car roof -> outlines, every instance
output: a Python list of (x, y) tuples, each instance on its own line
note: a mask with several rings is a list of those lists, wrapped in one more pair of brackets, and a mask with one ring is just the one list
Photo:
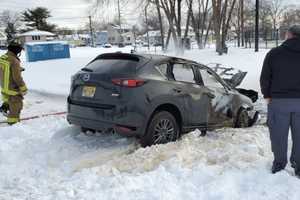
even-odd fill
[(113, 53), (107, 53), (101, 54), (95, 59), (100, 59), (116, 58), (116, 57), (120, 58), (121, 57), (125, 59), (133, 60), (137, 61), (147, 59), (145, 60), (150, 60), (153, 62), (160, 62), (174, 60), (185, 62), (200, 64), (194, 61), (181, 58), (179, 58), (171, 56), (156, 54), (135, 53), (129, 53), (115, 52)]

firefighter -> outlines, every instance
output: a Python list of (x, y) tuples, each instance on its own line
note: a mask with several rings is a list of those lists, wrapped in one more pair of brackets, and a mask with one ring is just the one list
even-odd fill
[(25, 83), (20, 72), (24, 70), (20, 65), (20, 60), (19, 58), (23, 49), (22, 45), (15, 42), (11, 42), (8, 46), (8, 50), (6, 54), (2, 55), (0, 58), (0, 64), (1, 68), (0, 72), (1, 90), (3, 102), (2, 108), (8, 108), (9, 111), (7, 117), (7, 123), (11, 125), (16, 123), (20, 121), (20, 114), (23, 107), (23, 100), (24, 96), (27, 92), (27, 88)]

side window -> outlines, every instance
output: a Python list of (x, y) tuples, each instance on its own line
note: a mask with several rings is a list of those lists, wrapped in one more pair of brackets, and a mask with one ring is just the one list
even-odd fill
[(167, 77), (167, 70), (168, 66), (165, 62), (165, 64), (161, 64), (156, 67), (157, 69), (157, 71), (158, 69), (160, 73)]
[(186, 82), (191, 83), (196, 83), (195, 81), (193, 69), (192, 69), (191, 65), (175, 63), (173, 66), (173, 75), (175, 80), (178, 81)]
[(206, 86), (208, 86), (216, 88), (224, 88), (224, 87), (216, 78), (211, 72), (206, 69), (201, 69), (199, 70), (204, 84)]

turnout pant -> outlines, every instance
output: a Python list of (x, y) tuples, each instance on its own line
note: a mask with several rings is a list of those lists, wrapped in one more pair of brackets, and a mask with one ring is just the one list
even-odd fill
[(8, 123), (15, 123), (20, 121), (20, 114), (23, 107), (23, 97), (19, 95), (15, 95), (17, 96), (9, 96), (8, 99), (9, 108), (9, 112), (7, 120)]
[(286, 166), (288, 159), (287, 160), (288, 143), (288, 139), (289, 129), (291, 129), (292, 139), (293, 144), (292, 147), (292, 151), (290, 161), (295, 163), (298, 166), (300, 166), (300, 98), (298, 99), (272, 99), (268, 106), (268, 121), (267, 121), (269, 128), (270, 133), (271, 145), (274, 156), (274, 163), (278, 163)]

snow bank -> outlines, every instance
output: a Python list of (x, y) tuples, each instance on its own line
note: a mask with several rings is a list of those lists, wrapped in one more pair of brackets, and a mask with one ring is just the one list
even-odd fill
[(179, 141), (163, 145), (157, 145), (143, 149), (138, 146), (138, 142), (134, 139), (123, 138), (117, 135), (98, 135), (88, 136), (81, 133), (78, 128), (69, 126), (63, 117), (51, 117), (22, 123), (16, 126), (0, 129), (0, 199), (32, 199), (36, 200), (95, 199), (137, 199), (141, 200), (160, 199), (237, 199), (298, 199), (300, 195), (299, 189), (300, 184), (299, 179), (294, 177), (291, 167), (275, 175), (270, 174), (271, 160), (271, 155), (266, 127), (260, 126), (248, 129), (223, 129), (208, 133), (208, 137), (199, 137), (200, 131), (195, 131), (186, 135)]

